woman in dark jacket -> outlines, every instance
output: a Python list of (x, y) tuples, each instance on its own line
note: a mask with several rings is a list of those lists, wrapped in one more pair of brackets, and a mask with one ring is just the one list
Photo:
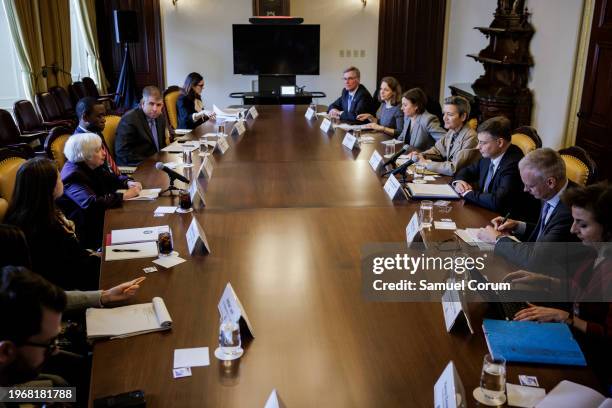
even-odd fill
[(202, 124), (210, 119), (215, 120), (215, 113), (205, 110), (201, 95), (204, 86), (204, 81), (202, 76), (198, 73), (192, 72), (186, 78), (180, 95), (176, 102), (178, 117), (178, 128), (183, 129), (193, 129)]
[[(69, 218), (75, 222), (78, 233), (84, 245), (88, 247), (97, 248), (101, 245), (105, 209), (122, 206), (122, 200), (137, 197), (143, 186), (124, 175), (118, 176), (111, 172), (105, 165), (105, 152), (102, 146), (99, 136), (91, 133), (74, 134), (67, 140), (64, 151), (67, 161), (61, 171), (61, 178), (64, 184), (64, 195), (60, 201), (60, 205)], [(117, 193), (117, 189), (126, 189), (125, 193)]]
[(24, 233), (31, 252), (32, 270), (66, 290), (74, 289), (87, 290), (98, 289), (100, 257), (81, 246), (75, 233), (74, 224), (56, 207), (55, 200), (63, 194), (63, 185), (54, 161), (44, 158), (34, 158), (24, 163), (17, 172), (14, 191), (10, 205), (6, 215), (5, 222), (19, 227)]

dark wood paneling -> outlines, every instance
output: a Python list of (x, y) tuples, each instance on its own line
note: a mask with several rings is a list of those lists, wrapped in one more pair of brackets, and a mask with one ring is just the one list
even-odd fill
[(612, 98), (609, 97), (612, 93), (612, 59), (612, 0), (596, 0), (587, 63), (583, 92), (580, 109), (576, 144), (586, 149), (598, 165), (600, 178), (612, 179), (612, 162), (608, 159), (612, 154)]
[(290, 16), (290, 0), (253, 0), (253, 16), (266, 16), (270, 15), (279, 16)]
[(95, 2), (98, 19), (98, 37), (101, 50), (103, 67), (111, 85), (111, 89), (115, 89), (123, 59), (122, 46), (115, 41), (113, 10), (137, 10), (138, 17), (139, 43), (130, 44), (130, 56), (134, 68), (137, 87), (140, 91), (145, 85), (156, 85), (163, 89), (165, 85), (163, 69), (163, 49), (161, 33), (160, 5), (159, 0), (103, 0)]
[(442, 61), (446, 0), (419, 1), (415, 0), (380, 0), (378, 58), (377, 83), (383, 77), (388, 75), (396, 77), (400, 82), (404, 90), (416, 87), (421, 87), (431, 97), (438, 99), (440, 88), (440, 81)]

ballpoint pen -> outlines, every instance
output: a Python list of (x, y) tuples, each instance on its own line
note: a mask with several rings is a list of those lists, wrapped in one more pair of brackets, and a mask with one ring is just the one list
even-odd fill
[(140, 250), (138, 249), (112, 249), (112, 252), (140, 252)]

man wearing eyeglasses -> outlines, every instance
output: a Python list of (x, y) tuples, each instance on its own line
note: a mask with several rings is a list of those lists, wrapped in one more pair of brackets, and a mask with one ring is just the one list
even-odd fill
[(37, 377), (47, 358), (57, 353), (57, 337), (60, 333), (62, 313), (66, 305), (66, 296), (63, 290), (47, 281), (39, 275), (33, 273), (22, 267), (5, 266), (0, 271), (0, 386), (9, 386), (26, 382)]
[(364, 113), (376, 113), (373, 110), (374, 102), (370, 93), (360, 82), (360, 72), (358, 68), (352, 66), (343, 71), (344, 88), (341, 97), (328, 106), (328, 113), (333, 118), (348, 122), (365, 123), (367, 121), (358, 121), (357, 116)]

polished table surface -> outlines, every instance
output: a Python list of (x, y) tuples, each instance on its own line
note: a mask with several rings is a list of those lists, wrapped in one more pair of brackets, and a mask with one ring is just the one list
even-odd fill
[[(154, 218), (153, 211), (158, 205), (177, 205), (177, 197), (163, 197), (151, 202), (129, 202), (106, 213), (105, 234), (114, 229), (170, 224), (176, 249), (188, 262), (149, 274), (133, 303), (147, 302), (156, 295), (163, 298), (173, 319), (173, 330), (95, 343), (91, 391), (92, 398), (140, 389), (145, 391), (148, 407), (262, 407), (274, 387), (287, 407), (432, 407), (434, 383), (450, 360), (454, 360), (466, 390), (469, 406), (478, 406), (470, 393), (479, 383), (482, 359), (487, 349), (480, 325), (487, 304), (469, 304), (476, 332), (473, 336), (463, 325), (447, 334), (440, 303), (365, 302), (361, 292), (361, 248), (364, 243), (405, 242), (405, 227), (419, 203), (403, 199), (389, 200), (382, 188), (384, 181), (370, 167), (367, 161), (375, 148), (382, 153), (381, 136), (351, 152), (342, 146), (343, 130), (326, 134), (319, 130), (319, 122), (304, 119), (305, 106), (259, 106), (260, 117), (248, 120), (245, 135), (227, 137), (231, 147), (223, 156), (215, 152), (212, 180), (203, 182), (207, 206), (189, 214), (174, 214)], [(226, 283), (231, 282), (254, 327), (255, 339), (246, 344), (244, 356), (229, 368), (217, 360), (212, 353), (218, 344), (219, 315), (217, 305)], [(592, 372), (585, 368), (508, 364), (508, 382), (518, 384), (518, 374), (535, 375), (547, 392), (563, 378), (596, 387)], [(173, 349), (206, 346), (210, 348), (211, 366), (193, 368), (191, 378), (172, 379)], [(143, 275), (142, 267), (152, 266), (150, 258), (102, 263), (101, 284), (103, 288)], [(496, 214), (456, 201), (449, 215), (459, 228), (482, 226)], [(161, 153), (142, 164), (134, 176), (147, 188), (167, 185), (167, 175), (152, 168), (155, 162), (177, 160), (178, 154)], [(194, 215), (203, 227), (212, 251), (209, 255), (188, 256), (184, 234)], [(453, 232), (433, 230), (426, 237), (440, 241)], [(184, 173), (193, 176), (200, 161), (195, 151), (193, 169)], [(193, 133), (200, 134), (211, 131), (212, 125), (203, 125)], [(443, 217), (435, 211), (434, 220)]]

